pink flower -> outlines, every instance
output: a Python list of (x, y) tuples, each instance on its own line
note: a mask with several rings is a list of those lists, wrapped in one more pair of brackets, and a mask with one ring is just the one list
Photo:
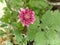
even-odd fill
[(23, 26), (27, 26), (28, 28), (29, 25), (34, 23), (35, 19), (34, 15), (35, 15), (34, 11), (30, 10), (28, 7), (24, 9), (22, 7), (19, 11), (19, 15), (18, 16), (19, 22), (20, 20)]

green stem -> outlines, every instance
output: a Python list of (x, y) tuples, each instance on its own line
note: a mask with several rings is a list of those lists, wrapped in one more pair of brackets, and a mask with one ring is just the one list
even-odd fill
[(22, 31), (22, 34), (25, 34), (26, 36), (27, 28), (26, 26), (25, 26)]

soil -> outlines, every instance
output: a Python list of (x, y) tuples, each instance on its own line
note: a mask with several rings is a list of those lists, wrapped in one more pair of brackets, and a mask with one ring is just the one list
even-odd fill
[(60, 2), (60, 0), (49, 0), (47, 1), (54, 2)]

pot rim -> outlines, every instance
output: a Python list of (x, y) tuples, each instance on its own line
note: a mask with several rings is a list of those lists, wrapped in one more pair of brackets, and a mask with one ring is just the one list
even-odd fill
[(60, 5), (60, 2), (51, 2), (47, 0), (45, 0), (48, 4), (56, 6), (55, 5), (59, 6), (57, 5)]

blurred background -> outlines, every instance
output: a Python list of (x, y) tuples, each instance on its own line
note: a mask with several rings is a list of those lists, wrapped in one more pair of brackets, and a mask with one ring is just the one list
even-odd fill
[(4, 3), (0, 2), (0, 19), (4, 13), (2, 12), (4, 12), (3, 8), (7, 6), (6, 5), (5, 1), (2, 2)]

